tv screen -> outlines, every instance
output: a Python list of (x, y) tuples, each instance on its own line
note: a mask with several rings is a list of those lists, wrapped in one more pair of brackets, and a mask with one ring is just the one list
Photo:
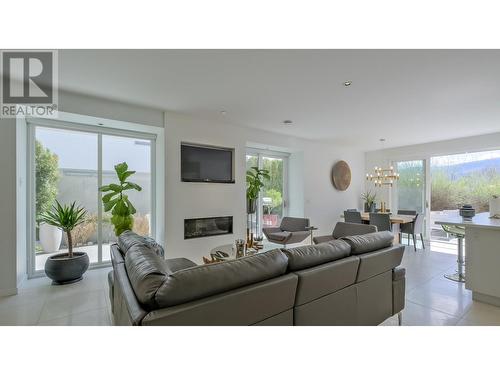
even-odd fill
[(185, 144), (181, 144), (181, 180), (188, 182), (209, 182), (230, 183), (234, 183), (233, 172), (233, 150), (221, 148)]

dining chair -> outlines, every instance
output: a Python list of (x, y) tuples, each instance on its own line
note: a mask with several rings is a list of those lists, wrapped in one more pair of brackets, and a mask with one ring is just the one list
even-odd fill
[(351, 211), (348, 210), (344, 211), (344, 218), (346, 223), (351, 223), (362, 224), (362, 220), (361, 213), (358, 211)]
[(419, 233), (422, 244), (422, 248), (425, 249), (425, 246), (423, 236), (423, 227), (424, 215), (420, 213), (416, 215), (414, 222), (403, 224), (400, 227), (400, 241), (401, 243), (403, 233), (408, 235), (408, 246), (410, 243), (410, 235), (412, 236), (414, 248), (415, 252), (417, 250), (416, 245), (416, 235)]
[(355, 208), (353, 209), (346, 209), (347, 212), (356, 212), (359, 210)]
[(374, 225), (377, 226), (378, 231), (391, 231), (392, 227), (389, 213), (370, 213), (369, 215), (369, 219), (370, 225)]
[[(413, 230), (411, 229), (412, 223), (405, 223), (400, 225), (399, 239), (400, 243), (402, 243), (403, 237), (402, 233), (408, 234), (407, 235), (407, 242), (409, 246), (410, 244), (410, 235), (406, 232)], [(407, 210), (403, 209), (397, 211), (398, 215), (411, 215), (416, 217), (418, 211), (414, 210)]]

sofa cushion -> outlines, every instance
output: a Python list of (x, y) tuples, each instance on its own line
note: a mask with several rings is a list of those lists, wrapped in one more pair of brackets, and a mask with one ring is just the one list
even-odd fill
[(286, 257), (280, 250), (276, 249), (262, 253), (229, 261), (198, 266), (178, 271), (170, 275), (158, 290), (155, 297), (158, 307), (167, 307), (210, 296), (280, 276), (286, 272), (288, 262)]
[(335, 226), (333, 233), (333, 235), (336, 239), (348, 236), (361, 235), (370, 233), (377, 232), (377, 227), (373, 225), (361, 224), (354, 223), (338, 222)]
[(392, 246), (394, 238), (394, 234), (389, 231), (382, 231), (384, 232), (367, 233), (369, 234), (350, 236), (341, 238), (350, 245), (351, 249), (351, 254), (356, 255), (374, 251), (378, 250)]
[(166, 265), (166, 269), (169, 275), (180, 270), (188, 268), (197, 266), (197, 264), (188, 259), (184, 258), (172, 258), (174, 259), (169, 259), (165, 260)]
[(120, 250), (123, 255), (134, 245), (142, 245), (155, 252), (158, 256), (164, 257), (164, 251), (163, 247), (156, 242), (153, 238), (141, 236), (133, 231), (128, 230), (121, 233), (118, 237), (118, 245)]
[[(172, 272), (173, 266), (150, 251), (146, 251), (138, 245), (134, 245), (128, 250), (125, 257), (125, 263), (131, 284), (138, 300), (145, 306), (151, 310), (180, 304), (186, 302), (203, 298), (273, 278), (285, 274), (287, 267), (287, 257), (278, 249), (230, 261), (223, 262), (185, 268)], [(188, 262), (182, 261), (182, 266), (188, 265)]]
[(404, 251), (404, 246), (398, 245), (371, 252), (359, 255), (360, 261), (356, 282), (360, 282), (398, 267), (401, 263)]
[(129, 280), (136, 296), (140, 303), (152, 309), (156, 307), (155, 296), (158, 290), (165, 281), (169, 273), (165, 261), (153, 252), (138, 243), (130, 247), (125, 254), (125, 265)]
[(349, 256), (351, 251), (349, 244), (342, 240), (333, 240), (335, 241), (326, 242), (315, 245), (310, 245), (287, 249), (282, 250), (288, 258), (288, 269), (291, 271), (298, 270), (337, 260)]

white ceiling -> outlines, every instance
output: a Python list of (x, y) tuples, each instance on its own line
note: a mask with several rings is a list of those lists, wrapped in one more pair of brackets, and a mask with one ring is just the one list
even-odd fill
[[(347, 145), (360, 145), (366, 149), (380, 148), (379, 137), (387, 138), (385, 147), (400, 146), (500, 131), (500, 50), (150, 50), (64, 50), (59, 53), (60, 88), (86, 94), (158, 108), (194, 114), (202, 117), (311, 139), (339, 141)], [(293, 120), (293, 126), (284, 126), (282, 120)], [(342, 83), (347, 80), (352, 80), (352, 86), (346, 88)], [(228, 111), (225, 117), (219, 113), (223, 110)]]

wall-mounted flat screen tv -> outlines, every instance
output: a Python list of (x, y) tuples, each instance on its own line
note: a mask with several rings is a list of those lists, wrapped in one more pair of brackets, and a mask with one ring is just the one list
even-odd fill
[(234, 183), (234, 170), (233, 165), (234, 153), (234, 149), (206, 146), (183, 143), (181, 145), (181, 180), (185, 182), (201, 182), (224, 183)]

